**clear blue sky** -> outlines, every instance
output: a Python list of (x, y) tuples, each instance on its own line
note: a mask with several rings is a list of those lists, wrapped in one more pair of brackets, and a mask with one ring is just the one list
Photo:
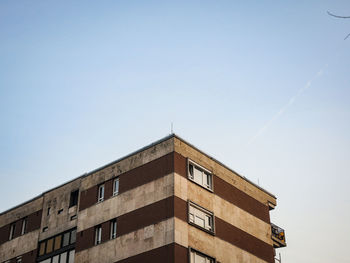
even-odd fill
[(311, 263), (350, 262), (348, 247), (350, 243), (350, 159), (350, 39), (342, 40), (350, 31), (350, 19), (337, 19), (328, 15), (327, 11), (342, 15), (350, 15), (350, 1), (344, 1), (140, 1), (24, 1), (2, 0), (0, 4), (0, 197), (1, 212), (52, 187), (92, 170), (169, 134), (172, 121), (176, 133), (276, 195), (278, 199), (278, 207), (271, 213), (272, 221), (286, 229), (288, 247), (280, 250), (284, 263), (305, 262)]

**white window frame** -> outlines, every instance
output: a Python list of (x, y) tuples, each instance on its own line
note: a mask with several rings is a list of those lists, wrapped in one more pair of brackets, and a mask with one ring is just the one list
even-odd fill
[[(209, 233), (214, 235), (215, 233), (215, 226), (214, 213), (196, 204), (189, 200), (188, 203), (188, 223), (205, 231)], [(199, 224), (198, 221), (202, 219), (203, 225)]]
[[(190, 263), (198, 263), (203, 262), (202, 259), (203, 261), (204, 258), (205, 263), (216, 263), (216, 259), (205, 254), (201, 252), (190, 247), (189, 248), (189, 259)], [(196, 260), (199, 256), (202, 260), (200, 261), (198, 260)]]
[(27, 222), (27, 218), (23, 218), (22, 222), (21, 235), (24, 235), (26, 232)]
[(95, 245), (97, 245), (101, 243), (102, 239), (102, 226), (100, 225), (98, 226), (96, 226), (95, 231)]
[(104, 184), (100, 184), (102, 185), (99, 185), (98, 190), (98, 202), (103, 202), (104, 200), (105, 187)]
[[(113, 181), (113, 196), (114, 196), (118, 195), (119, 191), (119, 177), (116, 177)], [(117, 182), (117, 186), (116, 188), (116, 184)]]
[(110, 224), (110, 239), (115, 239), (117, 234), (117, 220), (115, 219), (116, 220), (112, 220)]
[(12, 240), (14, 237), (15, 232), (15, 228), (16, 224), (14, 223), (13, 222), (10, 226), (9, 240)]
[[(201, 166), (189, 159), (188, 160), (187, 167), (188, 179), (199, 185), (204, 188), (212, 192), (213, 192), (213, 173), (207, 169)], [(195, 173), (200, 174), (201, 177), (200, 180), (196, 180)], [(191, 168), (189, 167), (192, 167), (192, 174), (191, 172)]]

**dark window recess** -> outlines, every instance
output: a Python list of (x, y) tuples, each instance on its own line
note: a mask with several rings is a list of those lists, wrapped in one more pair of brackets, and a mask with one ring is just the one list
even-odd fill
[(73, 215), (73, 217), (72, 215), (70, 219), (71, 221), (76, 219), (77, 217), (77, 215)]
[(70, 199), (70, 203), (69, 207), (76, 206), (78, 203), (79, 190), (78, 190), (71, 192)]
[(43, 230), (43, 232), (46, 232), (48, 229), (48, 227), (44, 227)]
[(58, 214), (61, 214), (63, 211), (63, 209), (59, 209), (61, 210), (58, 210)]
[(50, 215), (51, 207), (48, 207), (47, 212), (47, 216), (49, 216)]

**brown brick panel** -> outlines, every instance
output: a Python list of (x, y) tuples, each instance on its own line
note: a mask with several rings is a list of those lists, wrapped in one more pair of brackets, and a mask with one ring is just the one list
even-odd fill
[(42, 214), (42, 210), (38, 211), (29, 215), (28, 214), (27, 221), (27, 226), (26, 233), (39, 229), (40, 229), (41, 223)]
[(263, 204), (257, 200), (240, 190), (225, 181), (217, 176), (214, 175), (214, 193), (231, 203), (239, 207), (249, 213), (266, 222), (270, 224), (269, 210), (268, 206)]
[(187, 248), (175, 243), (174, 248), (174, 259), (175, 257), (174, 263), (188, 263), (189, 261), (189, 255), (188, 248)]
[(188, 249), (184, 247), (174, 243), (164, 246), (160, 247), (128, 258), (115, 262), (118, 263), (140, 263), (138, 262), (147, 263), (188, 263)]
[[(146, 226), (160, 222), (174, 216), (174, 196), (172, 196), (138, 209), (117, 217), (117, 237), (137, 230)], [(94, 238), (95, 226), (77, 233), (76, 252), (80, 251), (94, 246)], [(105, 221), (107, 222), (102, 223), (102, 242), (109, 240), (110, 228), (110, 221)]]
[(120, 180), (120, 184), (119, 193), (123, 193), (124, 192), (142, 185), (155, 180), (173, 172), (174, 172), (174, 152), (168, 154), (141, 166), (124, 173), (119, 176)]
[[(215, 217), (215, 236), (258, 257), (268, 262), (273, 262), (273, 247), (267, 243), (232, 225), (217, 217)], [(175, 198), (174, 202), (175, 214), (174, 216), (188, 223), (188, 209), (187, 202), (179, 198)]]
[[(173, 172), (174, 172), (174, 152), (172, 152), (148, 163), (119, 175), (119, 194), (142, 185), (160, 178)], [(97, 203), (97, 196), (98, 186), (96, 185), (86, 190), (81, 192), (79, 209), (80, 211), (89, 207)], [(113, 185), (114, 178), (105, 182), (105, 200), (112, 197)]]
[[(269, 210), (268, 206), (260, 202), (254, 198), (247, 194), (215, 175), (213, 177), (214, 193), (222, 198), (235, 205), (256, 217), (270, 224)], [(175, 172), (184, 177), (187, 178), (187, 159), (179, 154), (176, 154), (174, 160)]]
[(7, 225), (6, 225), (0, 228), (0, 245), (8, 241), (10, 229), (10, 224), (9, 224)]
[(93, 246), (94, 245), (95, 233), (95, 227), (91, 227), (91, 228), (86, 229), (77, 233), (76, 240), (76, 252), (84, 250), (89, 248)]
[(135, 210), (121, 216), (117, 218), (117, 225), (118, 223), (117, 231), (117, 235), (123, 235), (131, 232), (141, 228), (164, 220), (174, 216), (174, 196), (162, 200), (146, 206)]
[[(21, 235), (22, 225), (23, 220), (21, 217), (21, 219), (6, 225), (0, 228), (0, 245), (8, 241), (9, 241), (9, 239), (10, 227), (12, 223), (15, 223), (15, 230), (13, 238), (19, 237)], [(27, 216), (27, 220), (26, 233), (36, 230), (40, 228), (41, 222), (42, 210), (35, 212)]]
[(110, 221), (109, 221), (102, 223), (102, 235), (101, 242), (104, 242), (109, 240), (110, 238)]
[(97, 203), (97, 196), (98, 186), (96, 185), (86, 190), (81, 192), (80, 197), (79, 209), (80, 211), (89, 207)]
[(113, 179), (106, 181), (104, 185), (105, 185), (105, 192), (104, 199), (107, 199), (112, 197), (113, 195), (113, 183), (114, 177)]
[(255, 237), (232, 225), (228, 223), (217, 217), (215, 217), (215, 221), (216, 235), (217, 237), (230, 243), (256, 256), (268, 262), (274, 263), (274, 255), (273, 246), (266, 243)]

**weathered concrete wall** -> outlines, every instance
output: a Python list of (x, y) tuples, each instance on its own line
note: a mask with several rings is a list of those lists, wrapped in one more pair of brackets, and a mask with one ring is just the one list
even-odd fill
[[(43, 213), (42, 217), (41, 230), (40, 234), (39, 239), (42, 240), (59, 233), (74, 227), (77, 225), (77, 219), (71, 220), (71, 216), (77, 215), (77, 205), (69, 208), (70, 196), (72, 191), (79, 189), (81, 181), (81, 179), (79, 178), (71, 182), (53, 190), (44, 194), (43, 207)], [(48, 230), (46, 232), (42, 232), (44, 227), (48, 227)], [(62, 209), (64, 210), (59, 214), (57, 212)], [(48, 209), (50, 206), (50, 213), (48, 216)]]
[(174, 151), (174, 142), (173, 144), (174, 137), (153, 146), (126, 158), (120, 161), (83, 178), (81, 186), (82, 191), (99, 184), (128, 171), (149, 162), (169, 153)]
[(111, 263), (160, 247), (174, 242), (174, 218), (170, 218), (170, 219), (154, 224), (148, 226), (138, 230), (116, 238), (86, 250), (76, 253), (75, 260), (76, 263), (89, 263), (93, 262), (106, 263)]
[(199, 251), (201, 251), (212, 257), (216, 257), (216, 260), (221, 262), (228, 263), (244, 262), (255, 263), (260, 263), (267, 262), (237, 247), (214, 236), (209, 235), (203, 231), (189, 225), (188, 223), (176, 218), (175, 219), (175, 242), (185, 247), (191, 247)]
[(270, 224), (267, 223), (223, 199), (216, 195), (197, 185), (180, 175), (175, 174), (175, 195), (185, 201), (190, 200), (214, 213), (214, 215), (244, 231), (267, 243), (272, 245), (271, 232)]
[(276, 198), (262, 190), (253, 184), (249, 182), (233, 172), (197, 150), (187, 144), (183, 141), (176, 137), (174, 139), (174, 150), (179, 153), (183, 156), (192, 160), (198, 164), (213, 172), (216, 175), (227, 182), (256, 199), (267, 206), (269, 201), (276, 206)]
[(40, 230), (36, 230), (29, 233), (16, 238), (1, 245), (0, 248), (0, 261), (2, 262), (7, 260), (24, 254), (33, 250), (37, 248), (37, 245), (39, 233)]

